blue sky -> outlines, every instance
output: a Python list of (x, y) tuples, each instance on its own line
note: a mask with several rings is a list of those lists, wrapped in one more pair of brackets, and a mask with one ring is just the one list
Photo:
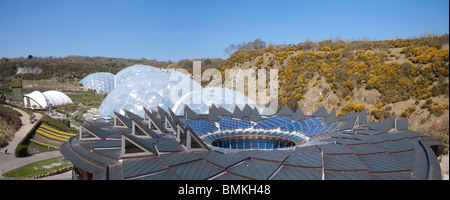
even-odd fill
[(44, 57), (50, 56), (61, 57), (70, 55), (152, 59), (177, 61), (183, 59), (226, 57), (223, 51), (227, 46), (260, 38), (264, 41), (279, 44), (297, 44), (308, 38), (314, 42), (338, 36), (344, 39), (361, 39), (365, 36), (373, 40), (418, 37), (430, 29), (437, 34), (449, 33), (449, 0), (379, 0), (373, 1), (355, 0), (275, 1), (237, 1), (227, 0), (184, 1), (168, 0), (164, 1), (138, 0), (73, 0), (57, 0), (53, 1), (45, 0), (12, 1), (0, 0), (0, 57), (25, 57), (29, 55)]

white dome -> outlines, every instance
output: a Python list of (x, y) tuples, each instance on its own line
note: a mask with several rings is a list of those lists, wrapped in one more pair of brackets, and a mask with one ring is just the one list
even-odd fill
[(128, 110), (140, 116), (144, 116), (143, 108), (150, 110), (156, 110), (158, 105), (159, 106), (164, 109), (170, 108), (174, 105), (176, 101), (187, 93), (194, 90), (193, 88), (197, 89), (201, 88), (201, 85), (191, 79), (190, 76), (178, 72), (172, 73), (168, 73), (160, 71), (139, 73), (126, 79), (120, 84), (116, 85), (116, 88), (109, 93), (100, 106), (99, 111), (103, 116), (114, 116), (114, 111), (124, 114), (124, 109)]
[(107, 94), (108, 93), (114, 89), (114, 83), (115, 75), (110, 73), (104, 72), (97, 72), (99, 73), (94, 73), (87, 76), (80, 81), (83, 85), (83, 87), (85, 87), (89, 89), (93, 89), (95, 90), (99, 93), (103, 93)]
[(208, 114), (209, 108), (213, 103), (217, 107), (221, 106), (227, 110), (233, 112), (236, 105), (242, 110), (247, 103), (253, 109), (256, 105), (255, 101), (251, 99), (237, 91), (219, 87), (212, 87), (210, 88), (203, 88), (199, 90), (195, 90), (185, 95), (176, 102), (172, 109), (176, 115), (183, 115), (184, 111), (184, 105), (188, 106), (198, 114)]
[(24, 95), (23, 100), (25, 107), (45, 109), (46, 108), (50, 105), (54, 106), (68, 104), (72, 104), (73, 102), (67, 95), (61, 92), (57, 91), (47, 91), (43, 93), (39, 91), (34, 91), (34, 92), (27, 94)]
[(67, 95), (61, 92), (57, 91), (47, 91), (43, 93), (42, 93), (46, 99), (48, 103), (49, 106), (50, 104), (55, 106), (57, 105), (72, 104), (73, 102)]

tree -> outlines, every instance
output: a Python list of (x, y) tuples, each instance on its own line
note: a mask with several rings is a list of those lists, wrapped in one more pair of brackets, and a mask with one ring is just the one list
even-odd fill
[(251, 42), (242, 42), (242, 43), (237, 45), (233, 44), (229, 45), (228, 47), (224, 49), (224, 53), (230, 56), (232, 54), (236, 51), (239, 50), (259, 50), (267, 47), (267, 44), (259, 38), (258, 38)]

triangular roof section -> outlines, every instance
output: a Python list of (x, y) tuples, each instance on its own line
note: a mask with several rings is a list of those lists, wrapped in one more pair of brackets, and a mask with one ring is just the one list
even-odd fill
[(181, 123), (181, 122), (178, 117), (177, 115), (176, 117), (176, 115), (172, 110), (171, 108), (168, 108), (170, 116), (170, 117), (174, 123), (175, 127), (176, 125), (176, 123)]
[(130, 111), (129, 111), (125, 109), (124, 109), (126, 116), (130, 119), (134, 118), (135, 119), (140, 121), (144, 121), (144, 119), (138, 115), (135, 114)]
[(395, 120), (396, 115), (394, 115), (386, 119), (381, 122), (378, 123), (371, 126), (370, 129), (384, 132), (388, 132), (394, 126)]
[(291, 118), (294, 113), (286, 104), (282, 109), (280, 109), (276, 115), (282, 117), (286, 117)]
[(151, 113), (145, 108), (144, 107), (144, 111), (148, 116), (150, 120), (149, 121), (149, 126), (151, 130), (153, 126), (161, 132), (166, 133), (168, 132), (162, 124), (162, 123), (156, 116), (158, 115), (155, 113)]
[(243, 109), (242, 112), (243, 110), (244, 115), (248, 115), (252, 114), (253, 110), (248, 104), (246, 104)]
[(173, 129), (174, 131), (176, 126), (176, 125), (175, 121), (171, 118), (170, 114), (168, 113), (163, 109), (159, 106), (157, 106), (158, 112), (158, 117), (159, 115), (160, 119), (164, 119), (165, 127), (169, 127)]
[(298, 121), (305, 119), (305, 116), (300, 106), (299, 105), (295, 113), (293, 114), (292, 119)]
[(86, 126), (84, 124), (80, 123), (80, 129), (79, 136), (79, 140), (101, 140), (102, 138), (98, 135), (96, 134), (92, 131)]
[(212, 105), (211, 103), (210, 110), (211, 108), (214, 109), (218, 109), (216, 105), (213, 103)]
[(325, 124), (332, 123), (336, 122), (337, 117), (336, 116), (336, 109), (333, 109), (331, 112), (324, 121)]
[(232, 116), (233, 114), (229, 111), (221, 106), (219, 106), (218, 110), (220, 111), (220, 115), (223, 116)]
[(356, 112), (354, 111), (351, 112), (337, 118), (338, 120), (349, 119), (356, 116)]
[(276, 114), (275, 110), (269, 105), (270, 106), (266, 106), (263, 110), (261, 114), (261, 115), (265, 116), (269, 116), (274, 115)]
[(326, 110), (324, 106), (321, 106), (315, 113), (314, 112), (312, 116), (315, 117), (326, 117), (328, 116), (328, 112)]
[(188, 126), (187, 125), (186, 136), (186, 142), (188, 151), (194, 150), (197, 149), (201, 149), (205, 150), (210, 151), (210, 149), (196, 133)]
[(129, 134), (124, 132), (121, 132), (122, 136), (121, 155), (121, 157), (130, 157), (139, 156), (154, 155), (158, 155), (158, 151), (153, 143), (140, 138)]
[(186, 105), (185, 104), (184, 109), (185, 107), (184, 112), (186, 119), (197, 120), (198, 120), (198, 114), (190, 108), (188, 108), (190, 107)]
[(123, 115), (122, 115), (119, 113), (115, 111), (113, 111), (117, 118), (118, 119), (123, 123), (121, 124), (123, 124), (129, 128), (131, 128), (132, 124), (131, 125), (131, 120)]
[(395, 129), (398, 130), (408, 130), (408, 118), (401, 118), (403, 119), (396, 120), (395, 125)]
[(233, 117), (236, 118), (241, 119), (245, 116), (243, 110), (242, 112), (236, 104), (233, 112)]
[(357, 118), (358, 118), (356, 114), (353, 112), (355, 114), (351, 115), (348, 115), (349, 118), (347, 118), (348, 120), (344, 125), (339, 128), (339, 130), (351, 130), (355, 127)]
[(261, 116), (258, 110), (257, 109), (256, 105), (252, 111), (251, 116), (251, 121), (258, 122), (262, 121), (261, 120)]
[(367, 122), (367, 108), (364, 109), (364, 110), (358, 113), (359, 117), (359, 123), (360, 125), (368, 123)]
[(214, 104), (210, 107), (209, 108), (209, 120), (215, 122), (219, 122), (220, 120), (219, 115), (220, 111), (217, 109), (218, 108), (214, 106)]
[(143, 110), (144, 110), (144, 114), (150, 119), (150, 117), (156, 118), (156, 117), (155, 113), (153, 113), (148, 110), (144, 107)]
[(164, 117), (169, 116), (168, 114), (164, 109), (157, 105), (157, 108), (158, 116), (156, 116), (162, 119), (164, 119)]
[(157, 138), (160, 136), (157, 133), (150, 129), (139, 121), (133, 118), (132, 119), (132, 134), (135, 135), (143, 135), (138, 133), (142, 133), (149, 137), (153, 138)]

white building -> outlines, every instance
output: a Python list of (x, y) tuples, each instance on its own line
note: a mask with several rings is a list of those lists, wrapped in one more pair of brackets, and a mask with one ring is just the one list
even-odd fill
[(34, 92), (27, 94), (26, 93), (23, 97), (23, 101), (26, 108), (41, 109), (45, 109), (49, 107), (50, 105), (54, 106), (68, 104), (72, 104), (73, 102), (67, 95), (61, 92), (57, 91), (47, 91), (42, 93), (39, 91), (34, 91)]

